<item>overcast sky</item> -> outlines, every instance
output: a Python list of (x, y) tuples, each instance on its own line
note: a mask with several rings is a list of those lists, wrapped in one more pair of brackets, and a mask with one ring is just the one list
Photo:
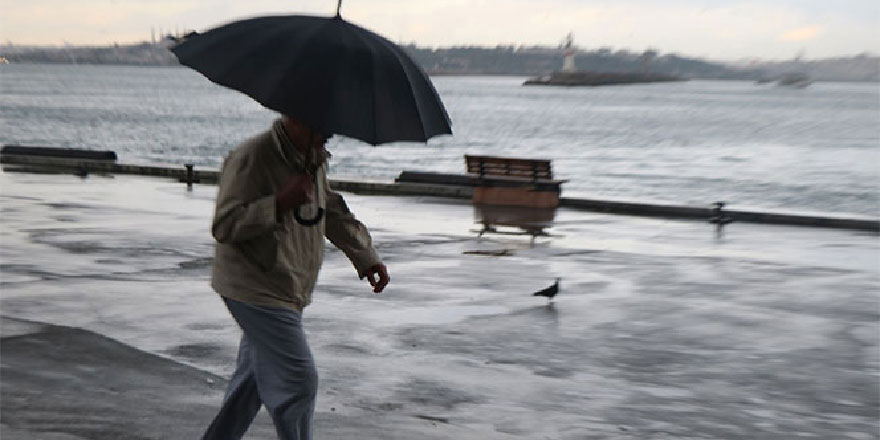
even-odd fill
[[(563, 0), (344, 0), (342, 14), (344, 18), (375, 31), (396, 42), (414, 42), (421, 46), (521, 44), (556, 44), (569, 32), (573, 32), (576, 44), (583, 48), (611, 47), (639, 51), (651, 47), (663, 53), (673, 52), (716, 59), (755, 57), (782, 59), (791, 58), (803, 51), (808, 59), (866, 52), (880, 53), (880, 0), (866, 0)], [(0, 42), (41, 45), (130, 43), (151, 40), (151, 31), (202, 30), (239, 18), (267, 14), (332, 14), (337, 6), (334, 0), (0, 0)]]

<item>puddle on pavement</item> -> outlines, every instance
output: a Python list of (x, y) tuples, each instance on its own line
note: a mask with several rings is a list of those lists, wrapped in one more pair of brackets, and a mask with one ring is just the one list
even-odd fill
[(507, 308), (499, 306), (442, 306), (397, 308), (390, 310), (376, 311), (367, 313), (368, 322), (398, 326), (399, 325), (435, 325), (455, 323), (474, 316), (496, 315), (510, 312)]

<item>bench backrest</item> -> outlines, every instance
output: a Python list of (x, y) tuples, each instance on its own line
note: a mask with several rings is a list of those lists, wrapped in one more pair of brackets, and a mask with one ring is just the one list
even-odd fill
[(468, 174), (495, 176), (504, 176), (534, 179), (552, 179), (551, 161), (542, 159), (526, 159), (489, 156), (465, 155), (466, 169)]

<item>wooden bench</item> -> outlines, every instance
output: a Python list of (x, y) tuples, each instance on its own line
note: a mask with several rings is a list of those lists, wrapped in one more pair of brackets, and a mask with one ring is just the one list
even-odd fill
[(535, 159), (507, 158), (503, 157), (491, 156), (465, 155), (466, 169), (468, 174), (475, 174), (481, 177), (490, 176), (504, 176), (536, 180), (539, 179), (552, 179), (551, 160)]
[(491, 156), (465, 155), (466, 170), (468, 174), (477, 178), (472, 199), (474, 205), (493, 205), (551, 209), (558, 207), (562, 181), (553, 179), (550, 160), (535, 159), (510, 158)]
[(546, 235), (544, 229), (552, 226), (563, 181), (553, 179), (550, 160), (513, 158), (489, 156), (465, 155), (467, 174), (473, 178), (474, 186), (472, 200), (478, 222), (483, 225), (480, 236), (487, 232), (504, 233), (497, 230), (496, 226), (516, 227), (532, 237), (533, 243), (536, 236)]

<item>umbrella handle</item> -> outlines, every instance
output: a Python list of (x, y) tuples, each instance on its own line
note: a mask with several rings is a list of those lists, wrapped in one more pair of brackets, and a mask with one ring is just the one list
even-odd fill
[(324, 213), (324, 209), (319, 207), (316, 215), (313, 219), (305, 219), (300, 215), (298, 206), (294, 211), (294, 219), (300, 224), (306, 226), (313, 226), (320, 222), (323, 217)]

